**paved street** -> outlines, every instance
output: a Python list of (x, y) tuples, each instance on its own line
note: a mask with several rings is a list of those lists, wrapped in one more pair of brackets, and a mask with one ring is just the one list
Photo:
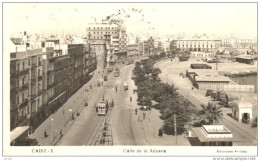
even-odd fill
[[(108, 75), (108, 81), (106, 81), (102, 87), (98, 87), (95, 92), (89, 99), (89, 106), (84, 108), (81, 112), (80, 116), (76, 118), (76, 119), (70, 128), (58, 142), (56, 145), (76, 145), (80, 146), (85, 145), (95, 145), (96, 139), (100, 134), (100, 128), (104, 122), (104, 116), (98, 116), (94, 108), (99, 99), (104, 96), (109, 102), (113, 99), (115, 106), (110, 109), (111, 114), (112, 130), (113, 145), (189, 145), (189, 143), (183, 136), (179, 136), (176, 138), (172, 135), (164, 135), (163, 139), (158, 136), (158, 130), (163, 126), (163, 121), (159, 118), (160, 114), (158, 110), (153, 109), (150, 111), (145, 111), (146, 115), (145, 119), (141, 117), (143, 117), (143, 112), (139, 110), (136, 116), (134, 110), (138, 107), (136, 101), (137, 97), (137, 93), (133, 94), (133, 89), (136, 89), (134, 82), (131, 78), (132, 69), (134, 68), (134, 65), (124, 65), (119, 67), (120, 69), (120, 77), (114, 77), (113, 72)], [(123, 87), (123, 83), (128, 83), (129, 89), (125, 91)], [(142, 119), (138, 121), (138, 115)], [(130, 95), (132, 98), (132, 102), (130, 102)], [(115, 87), (118, 87), (116, 92)]]

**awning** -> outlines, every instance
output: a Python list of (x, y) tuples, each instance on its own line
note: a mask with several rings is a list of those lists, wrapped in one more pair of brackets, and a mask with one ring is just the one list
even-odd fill
[(62, 93), (50, 102), (47, 104), (50, 104), (54, 102), (55, 101), (64, 94), (66, 93), (64, 92)]
[(20, 126), (22, 127), (17, 127), (13, 130), (11, 132), (11, 138), (10, 143), (11, 143), (21, 136), (23, 134), (29, 130), (29, 126)]

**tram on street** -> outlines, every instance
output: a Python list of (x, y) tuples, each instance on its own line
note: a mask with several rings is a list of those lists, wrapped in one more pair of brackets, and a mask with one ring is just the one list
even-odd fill
[(96, 107), (96, 111), (98, 114), (98, 116), (101, 115), (105, 116), (107, 113), (109, 107), (107, 99), (102, 98), (98, 103)]

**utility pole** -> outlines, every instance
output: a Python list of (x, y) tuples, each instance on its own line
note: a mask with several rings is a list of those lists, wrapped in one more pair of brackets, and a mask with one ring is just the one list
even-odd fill
[(177, 146), (177, 125), (176, 118), (176, 114), (175, 113), (173, 114), (174, 120), (174, 128), (175, 142)]

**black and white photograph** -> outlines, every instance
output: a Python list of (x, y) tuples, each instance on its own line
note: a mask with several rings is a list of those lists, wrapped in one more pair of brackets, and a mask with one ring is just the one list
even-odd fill
[(35, 156), (39, 155), (50, 156), (58, 155), (73, 156), (105, 156), (109, 155), (132, 156), (247, 156), (257, 156), (258, 138), (258, 84), (257, 80), (258, 50), (257, 34), (258, 30), (258, 2), (214, 3), (202, 2), (198, 3), (120, 2), (81, 3), (21, 2), (2, 2), (3, 76), (3, 112), (3, 156)]

